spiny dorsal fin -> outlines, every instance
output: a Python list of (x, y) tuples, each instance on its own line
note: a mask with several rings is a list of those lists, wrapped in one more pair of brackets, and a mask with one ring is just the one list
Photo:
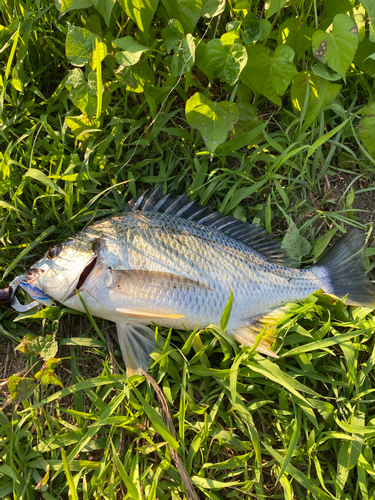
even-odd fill
[(284, 266), (290, 266), (288, 258), (280, 247), (280, 243), (272, 239), (262, 228), (255, 224), (248, 223), (235, 218), (233, 215), (223, 216), (218, 212), (211, 211), (208, 207), (204, 207), (196, 200), (191, 202), (188, 198), (186, 194), (176, 198), (169, 194), (165, 195), (163, 193), (162, 186), (160, 186), (150, 194), (144, 193), (141, 197), (136, 200), (131, 200), (128, 206), (128, 210), (152, 211), (177, 216), (192, 221), (209, 228), (215, 229), (232, 238), (245, 243), (253, 249), (276, 264)]

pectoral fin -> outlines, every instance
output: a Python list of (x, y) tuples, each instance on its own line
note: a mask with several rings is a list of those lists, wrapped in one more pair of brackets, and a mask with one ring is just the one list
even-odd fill
[(285, 306), (270, 311), (264, 315), (253, 318), (250, 324), (240, 327), (230, 332), (233, 338), (242, 344), (250, 346), (254, 345), (257, 335), (263, 330), (263, 335), (257, 349), (261, 353), (275, 358), (279, 358), (271, 349), (270, 347), (276, 338), (277, 329), (277, 325), (279, 322), (285, 315), (289, 308)]
[(110, 279), (107, 284), (108, 288), (118, 293), (129, 295), (131, 290), (133, 294), (141, 291), (153, 289), (172, 288), (190, 288), (192, 287), (207, 290), (211, 290), (209, 287), (202, 283), (173, 273), (165, 272), (142, 270), (131, 270), (109, 269)]
[(141, 375), (148, 370), (149, 362), (149, 356), (153, 350), (157, 347), (157, 345), (154, 339), (154, 333), (151, 328), (141, 325), (136, 325), (128, 323), (117, 323), (117, 331), (119, 343), (125, 363), (127, 376), (129, 377), (136, 374)]

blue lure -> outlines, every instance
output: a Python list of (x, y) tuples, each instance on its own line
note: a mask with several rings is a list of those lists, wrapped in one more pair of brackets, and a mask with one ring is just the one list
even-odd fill
[[(51, 298), (41, 290), (33, 286), (25, 280), (27, 280), (26, 276), (22, 275), (14, 279), (10, 285), (12, 291), (12, 295), (10, 301), (11, 304), (14, 309), (19, 312), (26, 312), (39, 305), (47, 306), (51, 306), (55, 305)], [(33, 300), (31, 303), (23, 305), (21, 304), (15, 295), (15, 292), (18, 286), (28, 293)]]

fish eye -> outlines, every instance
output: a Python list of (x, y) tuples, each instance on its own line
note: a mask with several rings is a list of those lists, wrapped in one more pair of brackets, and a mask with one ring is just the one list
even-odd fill
[(48, 259), (53, 259), (58, 256), (61, 250), (61, 245), (57, 245), (50, 249), (49, 249), (46, 255)]

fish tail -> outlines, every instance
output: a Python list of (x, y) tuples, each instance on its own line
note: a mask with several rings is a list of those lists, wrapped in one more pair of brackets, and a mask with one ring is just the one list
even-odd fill
[(369, 306), (375, 306), (375, 286), (365, 275), (365, 249), (366, 237), (364, 232), (354, 228), (350, 228), (347, 232), (336, 244), (318, 264), (310, 269), (321, 282), (323, 291), (341, 298), (347, 296), (346, 302), (348, 305)]
[(135, 375), (143, 375), (143, 373), (148, 371), (150, 353), (157, 347), (157, 345), (154, 339), (154, 333), (151, 328), (143, 325), (137, 325), (126, 323), (117, 323), (117, 331), (119, 343), (126, 367), (126, 373), (128, 377)]

